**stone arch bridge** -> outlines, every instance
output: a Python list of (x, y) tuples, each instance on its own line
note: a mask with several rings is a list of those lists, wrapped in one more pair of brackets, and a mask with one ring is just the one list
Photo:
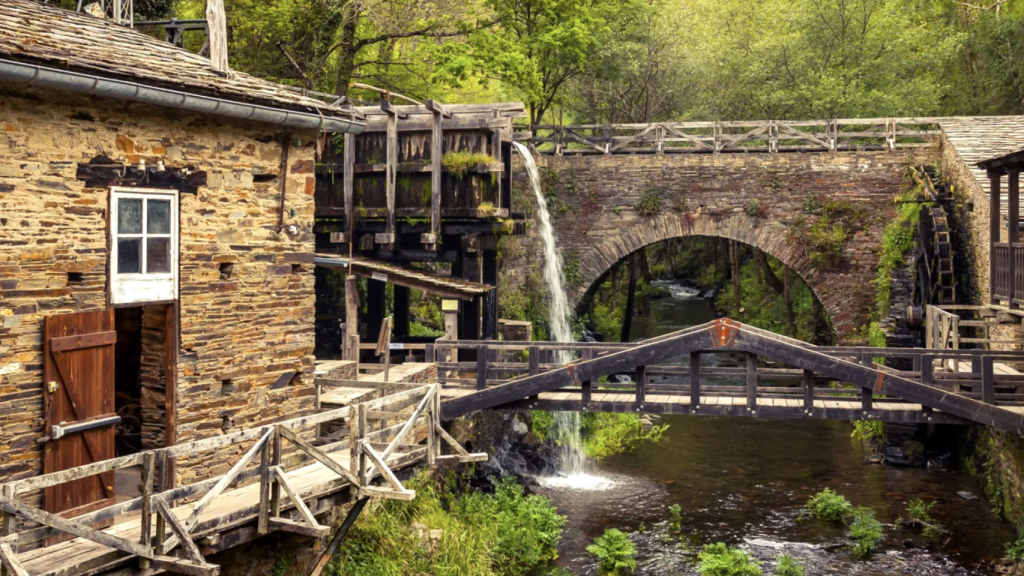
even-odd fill
[[(578, 304), (587, 291), (618, 261), (645, 246), (665, 239), (699, 235), (725, 238), (752, 245), (782, 261), (804, 279), (825, 307), (841, 340), (850, 340), (866, 324), (873, 304), (875, 277), (884, 226), (897, 215), (896, 195), (907, 188), (908, 167), (942, 163), (945, 172), (968, 171), (960, 154), (972, 156), (971, 144), (997, 134), (1024, 128), (1020, 117), (832, 121), (815, 127), (813, 121), (786, 127), (774, 122), (661, 124), (620, 126), (538, 127), (532, 142), (541, 159), (558, 246), (567, 265), (578, 272), (571, 288), (571, 304)], [(812, 257), (815, 249), (806, 242), (809, 228), (822, 217), (825, 204), (850, 233), (838, 263), (827, 265)], [(1004, 147), (1024, 147), (1019, 137), (997, 140)]]

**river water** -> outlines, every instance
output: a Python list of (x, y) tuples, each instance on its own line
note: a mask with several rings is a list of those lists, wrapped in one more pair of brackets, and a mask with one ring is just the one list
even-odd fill
[[(610, 481), (591, 491), (574, 487), (540, 487), (538, 491), (551, 497), (568, 522), (560, 550), (559, 565), (580, 576), (597, 574), (597, 564), (584, 548), (608, 527), (628, 531), (637, 547), (638, 574), (660, 576), (696, 573), (693, 563), (697, 547), (717, 541), (744, 546), (762, 561), (769, 575), (776, 556), (785, 551), (807, 562), (809, 576), (821, 574), (906, 575), (990, 574), (992, 561), (1002, 556), (1004, 544), (1015, 536), (1009, 526), (997, 518), (983, 497), (968, 501), (957, 494), (958, 490), (980, 495), (980, 489), (964, 477), (938, 465), (927, 468), (902, 468), (866, 463), (862, 447), (850, 439), (850, 425), (841, 422), (766, 420), (735, 418), (665, 416), (661, 422), (670, 426), (660, 443), (640, 445), (634, 452), (611, 457), (593, 464), (593, 473)], [(892, 523), (913, 497), (936, 502), (931, 515), (952, 531), (937, 541), (925, 539), (913, 530), (899, 530), (887, 525), (882, 550), (867, 561), (854, 561), (844, 549), (843, 529), (824, 522), (796, 520), (808, 497), (828, 487), (847, 497), (853, 504), (872, 507), (882, 523)], [(633, 324), (634, 338), (652, 337), (713, 319), (716, 315), (707, 300), (679, 295), (654, 301)], [(682, 506), (682, 530), (669, 529), (669, 508), (673, 503)]]

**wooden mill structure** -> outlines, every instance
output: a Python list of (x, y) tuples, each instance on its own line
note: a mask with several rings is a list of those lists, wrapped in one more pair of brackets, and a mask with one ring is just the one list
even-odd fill
[[(379, 107), (356, 107), (354, 111), (367, 125), (361, 134), (347, 134), (328, 140), (317, 174), (316, 203), (317, 265), (348, 270), (345, 287), (345, 331), (334, 347), (344, 347), (346, 358), (355, 358), (359, 347), (358, 301), (357, 276), (368, 278), (364, 338), (376, 339), (385, 316), (385, 283), (394, 283), (394, 338), (398, 343), (409, 340), (409, 288), (414, 288), (459, 300), (458, 336), (474, 339), (497, 338), (498, 240), (502, 235), (520, 234), (525, 230), (524, 215), (511, 212), (513, 121), (527, 115), (522, 104), (445, 105), (431, 100), (421, 105), (395, 105), (384, 99)], [(328, 300), (341, 300), (326, 282), (318, 284), (318, 295)], [(324, 319), (329, 326), (341, 315), (337, 314)]]

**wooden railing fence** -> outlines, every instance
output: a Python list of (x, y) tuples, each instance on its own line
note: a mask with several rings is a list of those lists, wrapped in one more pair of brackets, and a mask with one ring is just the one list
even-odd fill
[(914, 118), (882, 118), (784, 121), (780, 120), (695, 122), (661, 122), (638, 124), (540, 125), (533, 127), (531, 143), (541, 154), (604, 154), (645, 153), (649, 154), (746, 152), (829, 151), (876, 149), (890, 150), (913, 148), (928, 145), (928, 138), (938, 133), (938, 122), (943, 119), (935, 117)]
[[(324, 492), (323, 485), (299, 489), (290, 481), (286, 471), (317, 462), (335, 474), (338, 480), (325, 489), (334, 491), (348, 484), (360, 495), (408, 500), (416, 494), (403, 486), (391, 468), (422, 460), (431, 465), (447, 458), (463, 461), (485, 459), (487, 455), (469, 454), (440, 427), (438, 384), (417, 387), (370, 401), (211, 438), (117, 458), (62, 471), (0, 484), (0, 562), (9, 575), (22, 576), (27, 574), (16, 553), (44, 545), (46, 539), (66, 533), (138, 557), (142, 568), (152, 567), (196, 576), (214, 576), (220, 568), (205, 561), (194, 541), (196, 534), (215, 532), (220, 517), (201, 523), (201, 516), (230, 487), (259, 477), (259, 504), (231, 512), (230, 523), (256, 514), (259, 534), (278, 530), (320, 537), (330, 528), (319, 524), (304, 500)], [(142, 466), (142, 493), (140, 497), (67, 519), (21, 501), (18, 496), (101, 473), (136, 466)], [(173, 461), (179, 457), (190, 457), (255, 441), (225, 475), (173, 488)], [(93, 525), (140, 511), (140, 538), (136, 541), (97, 529)], [(333, 422), (338, 429), (331, 435), (306, 439), (313, 430)], [(299, 522), (287, 519), (281, 515), (285, 497), (298, 512)], [(348, 448), (350, 467), (342, 466), (330, 453)], [(173, 508), (176, 501), (192, 502), (184, 516)], [(449, 444), (454, 454), (441, 455), (441, 441)], [(378, 474), (386, 481), (384, 486), (370, 485)], [(171, 552), (180, 545), (184, 555), (172, 557)], [(284, 449), (285, 442), (295, 447), (294, 455)], [(426, 438), (426, 446), (420, 445), (416, 437)], [(402, 410), (415, 405), (411, 414)], [(400, 422), (388, 427), (388, 420)]]

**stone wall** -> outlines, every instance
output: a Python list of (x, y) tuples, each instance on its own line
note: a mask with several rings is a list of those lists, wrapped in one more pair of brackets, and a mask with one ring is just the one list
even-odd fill
[[(937, 151), (931, 147), (913, 151), (877, 152), (685, 155), (616, 155), (543, 157), (550, 206), (559, 247), (570, 276), (573, 302), (578, 302), (585, 292), (620, 259), (649, 244), (674, 237), (694, 235), (720, 236), (753, 245), (784, 262), (805, 280), (825, 306), (841, 339), (851, 340), (867, 322), (873, 299), (875, 274), (882, 230), (895, 214), (894, 195), (900, 191), (908, 165), (933, 162)], [(812, 262), (799, 234), (818, 218), (804, 210), (808, 198), (848, 202), (864, 215), (845, 248), (841, 265), (826, 269)], [(516, 257), (504, 263), (506, 269), (521, 269), (541, 253), (527, 244), (526, 249), (508, 250)], [(658, 194), (661, 206), (654, 215), (641, 215), (637, 208), (643, 194)], [(528, 282), (528, 271), (509, 274), (507, 280), (513, 287)], [(536, 242), (536, 230), (531, 230), (531, 242)], [(529, 194), (519, 194), (520, 199), (529, 199)]]
[[(180, 345), (177, 372), (177, 443), (239, 430), (313, 408), (313, 222), (314, 158), (312, 133), (292, 134), (283, 224), (297, 226), (298, 234), (278, 231), (282, 153), (278, 128), (145, 106), (43, 91), (26, 92), (19, 86), (0, 84), (0, 479), (27, 477), (41, 472), (41, 446), (35, 442), (43, 434), (42, 327), (44, 316), (106, 308), (108, 189), (88, 187), (76, 178), (76, 166), (103, 153), (117, 162), (193, 166), (207, 173), (207, 184), (196, 193), (180, 195)], [(220, 453), (178, 462), (179, 482), (189, 482), (225, 471), (246, 446), (237, 446)]]

